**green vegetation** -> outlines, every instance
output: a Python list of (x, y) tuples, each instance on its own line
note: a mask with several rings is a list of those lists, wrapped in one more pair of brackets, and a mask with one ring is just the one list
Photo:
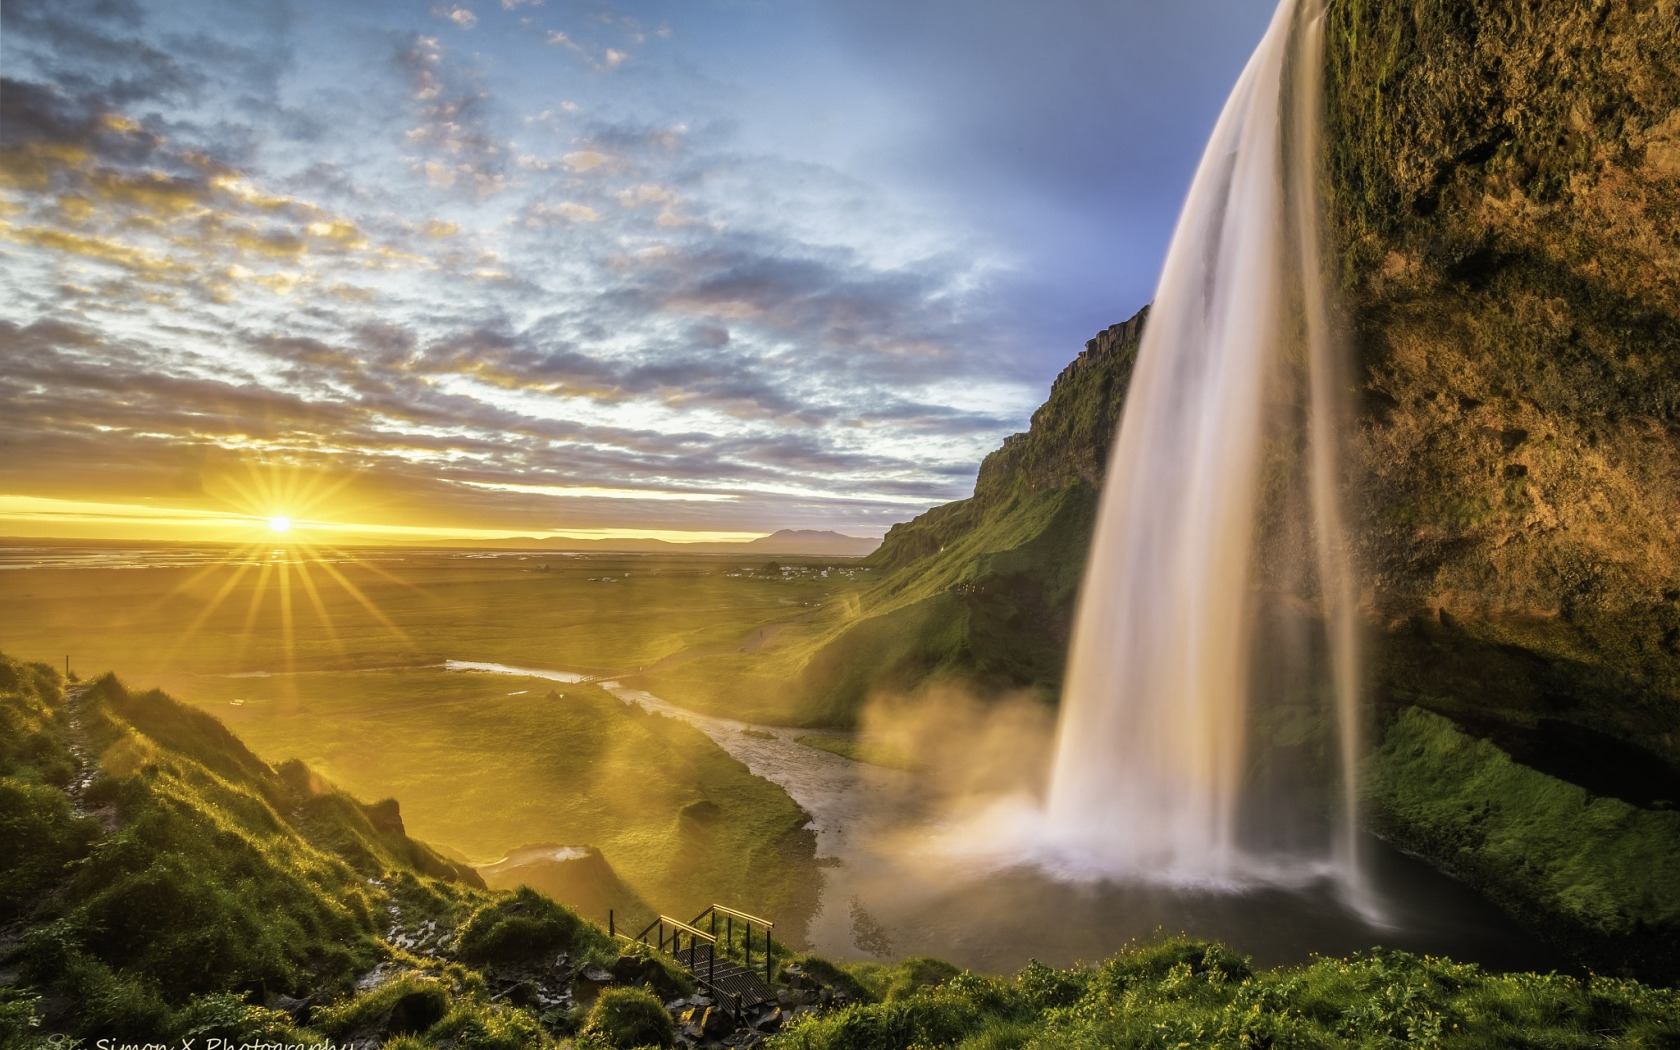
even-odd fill
[[(758, 777), (687, 723), (625, 704), (597, 686), (493, 674), (417, 669), (201, 680), (198, 692), (258, 753), (274, 760), (295, 756), (348, 790), (368, 795), (393, 794), (401, 799), (407, 829), (486, 864), (525, 844), (544, 842), (596, 846), (614, 875), (638, 898), (660, 908), (694, 912), (718, 899), (782, 916), (796, 927), (815, 880), (813, 839), (802, 829), (808, 817), (777, 785)], [(591, 919), (605, 923), (607, 906), (589, 894)], [(635, 898), (617, 901), (621, 919), (636, 912)]]
[(890, 747), (864, 740), (808, 735), (796, 737), (796, 742), (805, 746), (839, 755), (850, 760), (867, 763), (887, 768), (910, 771), (918, 768), (911, 759)]
[[(5, 737), (0, 878), (12, 890), (0, 957), (10, 981), (0, 992), (0, 1047), (35, 1050), (57, 1035), (154, 1043), (211, 1038), (308, 1044), (324, 1039), (400, 1050), (671, 1046), (677, 1033), (661, 997), (685, 992), (667, 964), (639, 949), (619, 957), (602, 930), (532, 891), (493, 893), (478, 887), (474, 875), (403, 834), (395, 803), (362, 804), (297, 763), (270, 768), (211, 717), (157, 693), (132, 694), (111, 676), (68, 692), (50, 668), (0, 659), (0, 708), (11, 725), (34, 729)], [(809, 956), (781, 967), (785, 993), (801, 1006), (771, 1048), (885, 1050), (909, 1047), (1254, 1046), (1664, 1046), (1680, 1041), (1680, 993), (1604, 978), (1489, 974), (1471, 966), (1389, 952), (1262, 972), (1219, 945), (1173, 939), (1127, 949), (1103, 965), (1056, 970), (1034, 963), (1012, 978), (978, 976), (929, 958), (838, 966)], [(1440, 771), (1470, 779), (1498, 774), (1499, 757), (1416, 719), (1395, 749), (1432, 745), (1443, 754), (1469, 752), (1472, 768)], [(584, 973), (608, 982), (587, 1010), (575, 1005)]]
[(675, 1038), (675, 1026), (659, 998), (645, 989), (632, 987), (616, 987), (603, 990), (591, 1009), (583, 1032), (610, 1047), (628, 1050), (632, 1048), (654, 1046), (667, 1047), (673, 1045)]
[[(196, 1031), (269, 1039), (290, 1029), (288, 1017), (244, 1000), (286, 995), (347, 996), (358, 973), (402, 959), (379, 935), (388, 912), (423, 911), (443, 921), (483, 896), (478, 877), (382, 823), (395, 806), (366, 806), (301, 771), (279, 772), (263, 764), (210, 717), (155, 693), (134, 695), (109, 675), (68, 695), (53, 670), (0, 657), (0, 705), (10, 727), (33, 727), (21, 747), (8, 747), (0, 780), (0, 827), (7, 848), (0, 851), (0, 884), (6, 888), (3, 919), (14, 924), (7, 948), (35, 999), (56, 1029), (142, 1039)], [(8, 1014), (24, 1022), (19, 994), (12, 994)], [(60, 776), (67, 756), (76, 779)]]
[(887, 983), (890, 993), (799, 1021), (770, 1044), (778, 1050), (901, 1050), (912, 1047), (946, 1047), (970, 1050), (1062, 1050), (1103, 1047), (1172, 1048), (1195, 1047), (1424, 1047), (1455, 1048), (1667, 1046), (1680, 1038), (1680, 994), (1621, 980), (1528, 974), (1490, 974), (1475, 967), (1393, 951), (1318, 962), (1306, 966), (1260, 971), (1218, 944), (1172, 939), (1129, 948), (1100, 966), (1060, 970), (1034, 963), (1010, 979), (936, 970), (917, 980), (910, 973), (926, 961), (900, 963)]
[(467, 964), (481, 964), (500, 959), (526, 959), (562, 951), (576, 951), (582, 948), (605, 948), (600, 931), (569, 910), (526, 887), (513, 894), (484, 904), (471, 914), (461, 926), (455, 947), (455, 955)]
[(1410, 849), (1435, 858), (1492, 899), (1607, 970), (1676, 979), (1680, 972), (1674, 949), (1680, 933), (1680, 811), (1642, 809), (1614, 798), (1600, 797), (1515, 762), (1493, 744), (1467, 736), (1445, 718), (1414, 707), (1400, 712), (1371, 760), (1366, 779), (1372, 818), (1384, 834)]
[[(812, 906), (813, 846), (804, 814), (779, 787), (757, 777), (688, 725), (626, 706), (594, 685), (443, 670), (444, 658), (606, 672), (623, 671), (695, 648), (728, 648), (855, 587), (849, 567), (782, 558), (773, 572), (714, 557), (558, 556), (467, 558), (426, 551), (369, 551), (360, 562), (198, 569), (30, 569), (0, 577), (0, 597), (27, 602), (40, 616), (7, 624), (7, 646), (59, 660), (67, 650), (81, 667), (98, 658), (133, 679), (163, 682), (171, 694), (217, 715), (266, 763), (299, 759), (319, 776), (363, 797), (399, 796), (406, 830), (482, 865), (538, 841), (597, 847), (606, 861), (608, 883), (577, 898), (601, 922), (615, 897), (621, 915), (638, 913), (638, 899), (692, 912), (717, 899), (781, 917), (795, 931)], [(0, 747), (50, 747), (50, 738), (19, 722)], [(69, 757), (42, 754), (43, 777), (69, 778)], [(340, 584), (327, 569), (343, 575), (370, 605)], [(290, 627), (280, 596), (290, 593)], [(215, 745), (198, 751), (221, 762)]]

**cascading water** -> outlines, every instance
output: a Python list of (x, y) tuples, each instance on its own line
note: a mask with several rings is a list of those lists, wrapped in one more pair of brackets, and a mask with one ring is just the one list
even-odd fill
[[(1354, 785), (1360, 680), (1353, 589), (1338, 504), (1339, 363), (1320, 266), (1318, 179), (1323, 0), (1283, 0), (1220, 116), (1192, 184), (1148, 318), (1108, 473), (1074, 635), (1043, 830), (1054, 851), (1107, 874), (1217, 882), (1330, 871), (1356, 888)], [(1331, 727), (1317, 805), (1324, 832), (1310, 840), (1267, 835), (1279, 824), (1254, 795), (1257, 662), (1257, 616), (1264, 600), (1259, 552), (1274, 529), (1261, 525), (1281, 501), (1299, 516), (1298, 581), (1318, 608), (1307, 617), (1329, 699), (1314, 725)]]

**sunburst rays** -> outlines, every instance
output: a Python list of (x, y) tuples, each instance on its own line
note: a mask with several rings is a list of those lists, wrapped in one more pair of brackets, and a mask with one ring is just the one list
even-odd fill
[(366, 611), (404, 647), (414, 648), (413, 639), (339, 566), (351, 566), (411, 591), (419, 590), (350, 549), (315, 542), (310, 527), (330, 527), (332, 523), (318, 516), (329, 501), (353, 479), (354, 474), (330, 475), (323, 471), (247, 462), (245, 478), (222, 478), (231, 491), (227, 498), (231, 510), (250, 523), (253, 538), (230, 546), (222, 557), (212, 560), (160, 598), (157, 605), (194, 592), (218, 573), (227, 575), (161, 660), (168, 666), (245, 584), (250, 596), (237, 637), (234, 663), (242, 667), (254, 644), (263, 640), (265, 613), (277, 612), (279, 653), (286, 673), (295, 672), (300, 622), (306, 609), (341, 659), (350, 660), (349, 650), (339, 632), (322, 590), (335, 586)]

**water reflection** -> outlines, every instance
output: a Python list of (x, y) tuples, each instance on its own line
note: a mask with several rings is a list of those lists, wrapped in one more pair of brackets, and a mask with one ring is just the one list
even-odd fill
[[(966, 865), (932, 849), (941, 829), (919, 774), (858, 763), (795, 742), (813, 731), (755, 724), (692, 712), (642, 691), (608, 680), (600, 684), (620, 699), (691, 723), (756, 773), (782, 786), (811, 816), (824, 878), (820, 906), (807, 927), (807, 948), (836, 960), (932, 955), (981, 972), (1011, 972), (1033, 958), (1056, 966), (1105, 958), (1133, 939), (1164, 932), (1219, 939), (1265, 965), (1305, 962), (1312, 955), (1344, 955), (1380, 945), (1515, 970), (1565, 968), (1564, 960), (1462, 884), (1368, 836), (1362, 844), (1373, 889), (1381, 903), (1385, 924), (1370, 923), (1341, 901), (1338, 884), (1330, 878), (1292, 888), (1256, 888), (1241, 892), (1059, 879), (1031, 866)], [(470, 670), (576, 681), (580, 676), (567, 672), (473, 662)]]

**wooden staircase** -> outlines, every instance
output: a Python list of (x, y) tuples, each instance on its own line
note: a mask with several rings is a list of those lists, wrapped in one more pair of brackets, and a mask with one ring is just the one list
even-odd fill
[[(711, 905), (688, 923), (662, 914), (633, 938), (616, 932), (614, 919), (609, 912), (609, 932), (628, 942), (649, 945), (672, 957), (738, 1019), (750, 1008), (777, 1001), (771, 986), (774, 977), (772, 922), (722, 905)], [(754, 926), (762, 936), (762, 972), (754, 966)], [(740, 962), (734, 958), (736, 920), (743, 924)], [(723, 918), (723, 931), (719, 931), (719, 918)]]

